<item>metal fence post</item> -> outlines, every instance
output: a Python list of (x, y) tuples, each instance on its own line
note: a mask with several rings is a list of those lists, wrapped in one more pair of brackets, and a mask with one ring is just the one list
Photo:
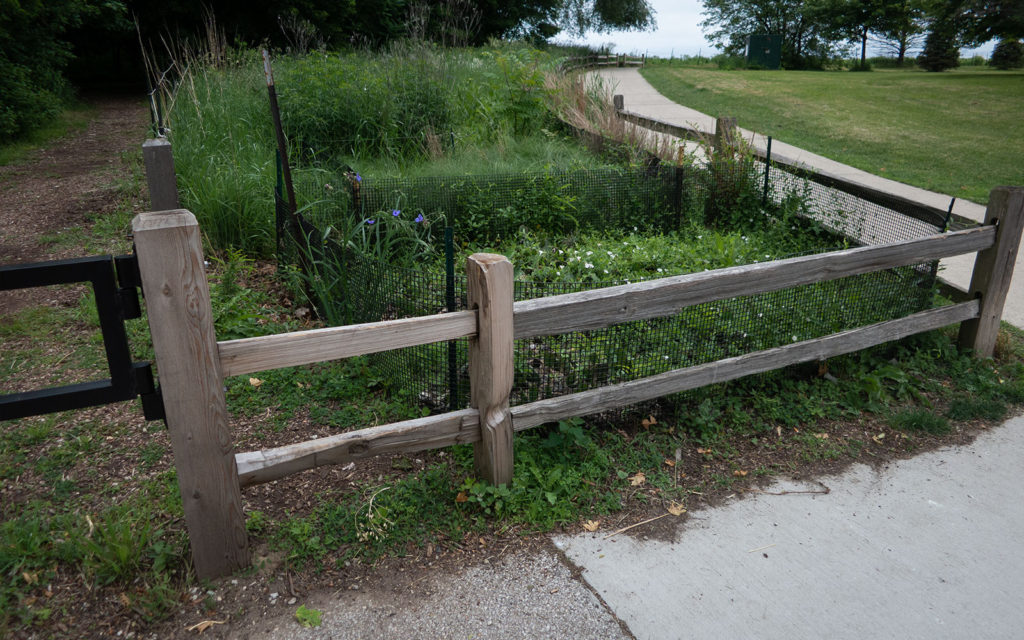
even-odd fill
[(249, 564), (247, 538), (235, 458), (229, 429), (222, 374), (199, 233), (195, 217), (187, 210), (142, 213), (133, 220), (132, 226), (166, 416), (195, 569), (199, 578), (211, 578), (231, 573)]
[(762, 206), (766, 206), (768, 196), (770, 172), (772, 137), (768, 135), (767, 139), (766, 154), (764, 162), (765, 168), (765, 172), (762, 199)]
[[(454, 263), (454, 234), (452, 226), (446, 226), (444, 234), (445, 264), (445, 278), (446, 309), (448, 313), (456, 312)], [(457, 341), (452, 340), (447, 343), (448, 371), (449, 399), (449, 410), (454, 411), (458, 409), (459, 402), (458, 383)]]
[(477, 311), (477, 335), (470, 339), (469, 360), (471, 391), (471, 406), (479, 411), (481, 440), (474, 444), (475, 469), (478, 477), (494, 485), (511, 483), (513, 475), (513, 430), (509, 401), (514, 376), (513, 323), (513, 267), (506, 257), (494, 254), (477, 253), (467, 259), (467, 290), (469, 307)]
[(971, 349), (976, 357), (987, 358), (993, 355), (1003, 309), (1013, 274), (1024, 225), (1024, 187), (997, 187), (991, 191), (985, 219), (985, 225), (997, 224), (996, 242), (988, 249), (978, 252), (968, 293), (982, 302), (978, 318), (966, 321), (961, 324), (959, 335), (959, 345), (961, 349)]
[(180, 205), (178, 195), (175, 170), (171, 143), (164, 137), (146, 140), (142, 145), (143, 157), (152, 211), (158, 211), (178, 209)]

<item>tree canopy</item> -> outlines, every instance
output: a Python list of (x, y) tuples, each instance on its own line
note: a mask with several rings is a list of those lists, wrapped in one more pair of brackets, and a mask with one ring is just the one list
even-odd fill
[(791, 68), (811, 65), (832, 54), (844, 41), (859, 45), (862, 65), (865, 60), (869, 38), (895, 53), (901, 63), (911, 47), (920, 41), (922, 34), (938, 32), (931, 40), (930, 56), (942, 51), (942, 59), (948, 58), (950, 48), (957, 50), (962, 46), (976, 46), (995, 38), (1024, 38), (1024, 0), (703, 0), (704, 8), (702, 27), (706, 36), (727, 53), (739, 54), (744, 50), (747, 36), (754, 34), (780, 34), (783, 38), (783, 62)]

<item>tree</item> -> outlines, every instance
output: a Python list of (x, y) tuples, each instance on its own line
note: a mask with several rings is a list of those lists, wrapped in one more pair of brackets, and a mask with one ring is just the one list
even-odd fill
[(1004, 38), (997, 43), (989, 62), (993, 66), (1002, 70), (1008, 70), (1024, 66), (1024, 46), (1019, 40), (1011, 38)]
[(65, 36), (67, 29), (77, 23), (90, 4), (83, 0), (0, 0), (0, 143), (13, 139), (46, 122), (60, 112), (69, 90), (61, 72), (73, 55)]
[(754, 34), (777, 34), (783, 37), (782, 54), (785, 65), (790, 68), (804, 66), (809, 58), (830, 54), (832, 41), (805, 3), (801, 0), (704, 0), (703, 20), (700, 24), (705, 35), (711, 42), (729, 54), (741, 54), (745, 49), (747, 36)]
[(959, 30), (964, 45), (978, 45), (996, 38), (1024, 38), (1024, 3), (1020, 0), (948, 0), (943, 13), (952, 16)]
[(886, 0), (819, 0), (809, 7), (816, 21), (820, 22), (830, 35), (837, 40), (850, 40), (860, 44), (860, 68), (867, 68), (866, 52), (869, 33), (880, 30), (886, 16)]
[(929, 72), (939, 72), (958, 67), (959, 63), (959, 47), (957, 41), (956, 26), (949, 20), (938, 19), (933, 23), (926, 39), (924, 49), (917, 59), (917, 64)]
[(924, 0), (899, 0), (885, 3), (885, 17), (875, 32), (876, 37), (874, 41), (877, 46), (895, 55), (898, 64), (902, 66), (909, 50), (918, 46), (923, 41), (926, 25), (927, 8)]

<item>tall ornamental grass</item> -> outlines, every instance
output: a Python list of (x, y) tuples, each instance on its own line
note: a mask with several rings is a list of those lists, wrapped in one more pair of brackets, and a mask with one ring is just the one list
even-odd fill
[[(275, 80), (296, 183), (309, 171), (348, 166), (373, 175), (476, 174), (488, 171), (509, 172), (599, 166), (604, 163), (567, 139), (547, 107), (552, 89), (545, 79), (554, 70), (555, 58), (523, 45), (502, 44), (483, 49), (442, 49), (426, 44), (405, 42), (382, 53), (313, 53), (300, 57), (284, 57), (274, 60)], [(241, 50), (214, 68), (199, 55), (177, 64), (184, 71), (169, 96), (169, 118), (183, 204), (195, 213), (214, 248), (238, 248), (255, 255), (271, 255), (274, 245), (273, 189), (276, 148), (259, 52)]]

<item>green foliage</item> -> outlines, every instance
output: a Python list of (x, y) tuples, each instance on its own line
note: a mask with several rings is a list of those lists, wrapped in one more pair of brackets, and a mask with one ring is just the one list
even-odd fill
[(321, 620), (322, 612), (318, 610), (307, 608), (304, 604), (299, 606), (295, 613), (295, 617), (301, 626), (308, 628), (313, 628), (318, 627), (322, 624)]
[(427, 152), (430, 136), (448, 134), (454, 123), (451, 94), (454, 81), (444, 56), (424, 45), (416, 50), (396, 51), (389, 55), (371, 57), (364, 54), (332, 55), (312, 55), (297, 59), (277, 61), (275, 78), (279, 91), (283, 123), (293, 145), (306, 156), (329, 158), (340, 155), (360, 157), (379, 155), (403, 157)]
[(1006, 416), (1007, 410), (1006, 404), (1001, 399), (990, 397), (981, 397), (967, 396), (954, 399), (947, 413), (950, 419), (963, 421), (979, 419), (990, 420), (1001, 420)]
[(917, 58), (917, 64), (928, 72), (940, 72), (959, 67), (959, 51), (952, 25), (942, 22), (936, 22), (928, 34), (923, 51)]
[(927, 409), (910, 409), (895, 414), (889, 418), (890, 425), (897, 429), (910, 432), (920, 432), (938, 435), (950, 432), (951, 428), (949, 422), (946, 418)]
[(1004, 38), (999, 41), (995, 47), (989, 62), (990, 65), (1001, 70), (1008, 70), (1018, 68), (1024, 66), (1024, 45), (1018, 39), (1012, 38)]

